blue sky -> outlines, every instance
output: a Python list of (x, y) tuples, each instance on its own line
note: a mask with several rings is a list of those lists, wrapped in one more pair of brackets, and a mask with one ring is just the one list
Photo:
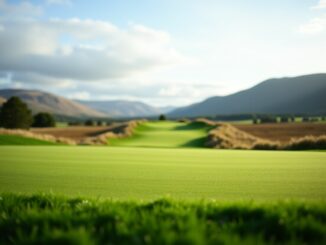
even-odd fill
[[(0, 37), (4, 55), (0, 61), (0, 87), (17, 87), (42, 89), (72, 98), (85, 99), (118, 99), (139, 100), (156, 105), (184, 105), (198, 101), (214, 95), (224, 95), (252, 86), (265, 79), (273, 77), (295, 76), (304, 74), (326, 72), (326, 0), (276, 0), (272, 1), (244, 0), (229, 1), (223, 0), (119, 0), (81, 1), (70, 0), (6, 1), (0, 0)], [(16, 41), (18, 36), (22, 41)], [(16, 52), (9, 52), (10, 48)]]

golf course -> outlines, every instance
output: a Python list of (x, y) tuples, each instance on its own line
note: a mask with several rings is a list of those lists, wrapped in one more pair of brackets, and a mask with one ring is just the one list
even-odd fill
[(209, 129), (205, 124), (199, 123), (159, 122), (147, 122), (137, 127), (132, 138), (110, 139), (109, 146), (42, 146), (0, 146), (1, 163), (0, 168), (0, 192), (7, 192), (32, 193), (39, 192), (50, 192), (72, 196), (78, 195), (128, 200), (152, 200), (162, 197), (170, 197), (176, 199), (188, 199), (245, 200), (278, 200), (283, 199), (326, 200), (326, 169), (325, 162), (326, 156), (324, 152), (251, 151), (237, 150), (216, 150), (204, 148), (205, 135)]
[(147, 122), (138, 126), (134, 131), (132, 136), (120, 139), (110, 139), (109, 145), (115, 146), (138, 147), (161, 148), (181, 148), (188, 147), (192, 148), (197, 147), (203, 147), (210, 127), (200, 122), (184, 123), (168, 121), (164, 122)]
[(1, 136), (0, 157), (0, 244), (205, 244), (323, 244), (326, 240), (326, 187), (326, 156), (324, 151), (267, 151), (210, 149), (205, 147), (205, 141), (210, 127), (200, 122), (190, 123), (166, 121), (160, 122), (145, 122), (136, 127), (131, 137), (108, 139), (108, 145), (96, 146), (78, 146), (51, 144), (18, 136), (6, 135)]

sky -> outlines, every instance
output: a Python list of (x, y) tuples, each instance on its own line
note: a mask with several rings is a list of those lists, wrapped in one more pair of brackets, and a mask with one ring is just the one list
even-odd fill
[(265, 79), (326, 72), (326, 0), (228, 0), (99, 0), (95, 1), (75, 0), (38, 0), (32, 1), (0, 0), (0, 88), (13, 88), (36, 89), (47, 91), (73, 99), (90, 100), (114, 100), (119, 99), (141, 101), (156, 106), (182, 106), (203, 100), (209, 96), (225, 95), (254, 86)]

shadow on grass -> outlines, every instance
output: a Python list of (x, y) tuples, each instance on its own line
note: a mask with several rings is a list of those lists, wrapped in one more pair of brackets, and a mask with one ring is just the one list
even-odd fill
[(197, 138), (189, 141), (179, 146), (180, 147), (184, 147), (201, 148), (205, 148), (206, 136), (198, 138)]
[(185, 125), (176, 126), (174, 129), (175, 130), (189, 130), (204, 129), (208, 128), (207, 125), (201, 122), (191, 122), (193, 123), (189, 123)]

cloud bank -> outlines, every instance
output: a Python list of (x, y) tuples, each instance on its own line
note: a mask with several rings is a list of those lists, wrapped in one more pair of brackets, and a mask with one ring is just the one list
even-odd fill
[(183, 58), (171, 45), (170, 36), (165, 32), (152, 29), (139, 25), (130, 25), (128, 29), (124, 30), (108, 22), (93, 20), (89, 19), (85, 20), (74, 18), (76, 19), (55, 19), (44, 21), (33, 20), (1, 21), (0, 36), (0, 71), (20, 72), (21, 73), (28, 72), (55, 78), (93, 81), (114, 78), (127, 77), (135, 73), (144, 72), (163, 66), (168, 66), (182, 62)]
[(312, 9), (326, 9), (326, 0), (320, 0), (318, 4), (312, 7)]

